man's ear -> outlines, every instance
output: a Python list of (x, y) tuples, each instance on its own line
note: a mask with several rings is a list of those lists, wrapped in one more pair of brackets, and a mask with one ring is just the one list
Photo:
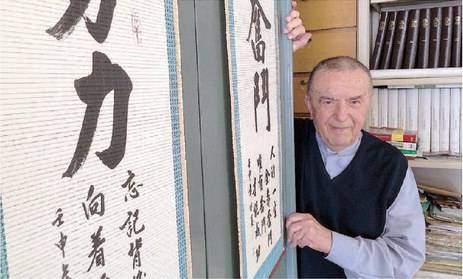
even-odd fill
[(309, 118), (312, 118), (313, 112), (312, 100), (311, 99), (309, 95), (307, 94), (306, 94), (304, 99), (307, 109), (309, 113)]

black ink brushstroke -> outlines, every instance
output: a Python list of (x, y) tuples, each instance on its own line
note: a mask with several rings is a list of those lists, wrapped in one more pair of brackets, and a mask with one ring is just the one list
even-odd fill
[(52, 27), (46, 30), (48, 34), (54, 37), (58, 40), (60, 40), (66, 37), (72, 33), (75, 27), (82, 17), (84, 13), (88, 7), (90, 0), (70, 0), (70, 4), (65, 12), (58, 22)]
[(264, 68), (261, 73), (262, 85), (262, 95), (261, 102), (263, 105), (266, 101), (267, 103), (267, 123), (266, 130), (269, 131), (271, 130), (270, 115), (269, 95), (269, 83), (268, 72), (268, 68)]
[(259, 89), (259, 75), (257, 71), (254, 76), (254, 111), (255, 125), (255, 129), (256, 133), (258, 132), (257, 119), (257, 108), (259, 104), (260, 100)]
[(113, 125), (111, 142), (108, 148), (101, 152), (96, 152), (96, 154), (100, 159), (108, 168), (113, 169), (118, 165), (125, 155), (127, 132), (128, 110), (129, 97), (133, 87), (130, 77), (127, 74), (119, 65), (113, 64), (114, 67), (113, 72), (114, 103), (113, 110)]
[(250, 0), (251, 6), (252, 6), (251, 17), (251, 21), (249, 27), (248, 36), (246, 40), (249, 42), (251, 35), (253, 23), (254, 25), (255, 36), (254, 40), (255, 42), (259, 42), (262, 36), (261, 35), (260, 20), (261, 16), (266, 29), (270, 29), (271, 28), (271, 24), (267, 17), (266, 16), (260, 3), (259, 0)]
[(116, 0), (101, 0), (96, 22), (92, 22), (87, 16), (83, 16), (88, 31), (93, 38), (99, 43), (103, 43), (106, 39), (108, 35), (110, 30), (116, 4)]
[(92, 73), (88, 76), (75, 80), (74, 86), (79, 97), (87, 106), (82, 125), (77, 145), (72, 159), (66, 171), (64, 172), (63, 177), (72, 177), (84, 163), (88, 154), (96, 128), (100, 111), (104, 99), (114, 88), (114, 100), (113, 123), (112, 137), (110, 146), (102, 152), (97, 152), (96, 154), (106, 166), (112, 169), (117, 166), (124, 156), (125, 152), (127, 125), (128, 103), (130, 94), (132, 90), (132, 82), (126, 72), (118, 64), (112, 64), (108, 57), (101, 52), (95, 51), (93, 57)]
[(251, 44), (254, 56), (255, 61), (265, 63), (265, 48), (266, 46), (264, 41), (260, 41), (256, 44), (255, 45), (254, 40), (251, 40)]

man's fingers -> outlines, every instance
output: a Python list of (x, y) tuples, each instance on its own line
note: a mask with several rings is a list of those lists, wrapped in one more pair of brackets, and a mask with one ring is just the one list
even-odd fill
[(304, 26), (300, 25), (296, 27), (288, 34), (288, 38), (291, 39), (296, 38), (297, 40), (297, 37), (302, 35), (305, 34), (305, 30)]
[(298, 231), (301, 230), (304, 224), (304, 222), (303, 221), (293, 222), (290, 226), (287, 226), (288, 233), (293, 233)]
[(300, 15), (299, 11), (293, 9), (293, 11), (292, 9), (288, 16), (286, 16), (286, 22), (290, 22), (292, 20), (296, 18), (299, 18), (299, 14)]
[(292, 240), (292, 244), (294, 244), (294, 246), (298, 246), (298, 244), (301, 248), (303, 237), (304, 239), (305, 232), (303, 230), (299, 230), (293, 234)]
[(288, 216), (286, 220), (286, 228), (287, 228), (292, 224), (304, 219), (305, 217), (306, 219), (309, 215), (311, 218), (311, 215), (307, 213), (301, 214), (303, 213), (293, 213), (289, 215)]
[(301, 230), (302, 230), (304, 226), (304, 222), (302, 220), (300, 221), (293, 222), (289, 224), (288, 223), (286, 224), (287, 232), (287, 238), (289, 243), (293, 244), (294, 242), (294, 234), (295, 234)]
[(291, 247), (296, 248), (294, 247), (298, 246), (302, 247), (302, 241), (304, 237), (305, 233), (303, 230), (298, 230), (292, 234), (292, 236), (290, 240), (288, 238), (288, 243), (289, 243)]
[(293, 40), (293, 51), (294, 51), (303, 47), (307, 44), (310, 39), (312, 35), (311, 33), (305, 33), (296, 38), (296, 40)]
[[(288, 22), (285, 28), (286, 31), (289, 32), (293, 31), (296, 28), (302, 26), (302, 20), (299, 18), (297, 18), (293, 20), (289, 22)], [(304, 31), (305, 33), (305, 29), (304, 27)]]

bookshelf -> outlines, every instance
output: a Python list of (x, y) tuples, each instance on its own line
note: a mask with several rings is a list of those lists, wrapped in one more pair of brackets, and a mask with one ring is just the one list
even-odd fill
[[(394, 87), (405, 93), (406, 104), (408, 105), (408, 99), (414, 100), (423, 100), (423, 104), (418, 102), (418, 107), (426, 116), (440, 114), (440, 120), (445, 119), (442, 115), (447, 111), (438, 106), (442, 100), (447, 100), (442, 92), (449, 94), (447, 90), (439, 89), (445, 87), (462, 87), (462, 68), (448, 68), (412, 69), (382, 70), (371, 70), (373, 85), (382, 88), (386, 87), (392, 91)], [(374, 48), (379, 25), (380, 11), (390, 11), (398, 6), (402, 9), (414, 9), (418, 3), (421, 8), (431, 8), (435, 6), (452, 6), (461, 5), (461, 1), (450, 1), (440, 0), (436, 1), (420, 0), (358, 0), (357, 23), (358, 28), (357, 39), (357, 58), (366, 65), (370, 66), (370, 54)], [(408, 161), (409, 165), (413, 170), (416, 181), (420, 184), (428, 185), (462, 194), (462, 157), (442, 156), (429, 156)], [(452, 278), (459, 277), (448, 273), (459, 274), (451, 269), (446, 261), (450, 255), (450, 250), (436, 248), (435, 243), (445, 243), (448, 248), (451, 244), (452, 234), (433, 234), (432, 228), (428, 227), (426, 245), (427, 249), (426, 262), (419, 272), (413, 278)], [(432, 127), (435, 123), (439, 123), (439, 115), (437, 121), (434, 117), (413, 118), (428, 124)], [(439, 124), (435, 130), (430, 129), (431, 141), (439, 128)], [(431, 104), (429, 114), (426, 114), (426, 99)], [(395, 92), (390, 100), (400, 108), (400, 102), (394, 103)], [(460, 129), (460, 152), (463, 147)], [(409, 90), (403, 90), (399, 88), (418, 88)], [(415, 99), (416, 93), (424, 93)], [(461, 265), (456, 264), (456, 269), (461, 269)], [(453, 243), (461, 248), (461, 237), (459, 244)], [(429, 132), (422, 128), (421, 133)], [(431, 98), (427, 99), (427, 95), (432, 94)], [(438, 263), (432, 258), (439, 258)], [(461, 253), (460, 260), (451, 263), (455, 266), (455, 262), (461, 261)], [(378, 101), (377, 107), (379, 111), (380, 104)], [(426, 268), (433, 272), (425, 272)], [(391, 108), (386, 100), (388, 106), (387, 111)], [(440, 251), (438, 255), (433, 250)], [(457, 129), (453, 129), (454, 136)], [(451, 107), (456, 107), (447, 102)], [(406, 40), (412, 37), (406, 36)], [(453, 152), (451, 146), (449, 151)], [(440, 238), (437, 242), (435, 238)], [(460, 124), (462, 120), (460, 115)], [(431, 152), (433, 148), (431, 143)], [(437, 150), (441, 151), (439, 146)], [(440, 141), (439, 137), (436, 142)]]
[(426, 159), (418, 158), (414, 160), (410, 160), (409, 162), (409, 166), (413, 168), (422, 168), (439, 169), (460, 170), (462, 169), (462, 163), (461, 159), (456, 158), (452, 159), (436, 158), (431, 157)]
[[(412, 8), (414, 4), (427, 5), (444, 5), (450, 3), (453, 5), (461, 4), (461, 1), (456, 1), (442, 0), (438, 1), (416, 0), (376, 0), (364, 1), (357, 1), (357, 59), (366, 65), (370, 65), (370, 53), (375, 40), (379, 22), (379, 8), (395, 6), (408, 7)], [(462, 82), (462, 67), (457, 68), (442, 68), (420, 69), (377, 70), (371, 70), (374, 86), (397, 87), (404, 87), (408, 88), (413, 87), (417, 88), (426, 87), (437, 87), (440, 85), (454, 85), (461, 86)], [(418, 159), (409, 161), (409, 165), (413, 168), (436, 170), (442, 170), (461, 171), (462, 167), (462, 161), (460, 156), (458, 159), (452, 159), (436, 157), (431, 157), (427, 159)]]

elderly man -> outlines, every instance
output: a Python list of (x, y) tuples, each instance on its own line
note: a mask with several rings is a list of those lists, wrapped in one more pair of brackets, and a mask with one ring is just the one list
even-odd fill
[(425, 247), (425, 227), (416, 184), (412, 171), (408, 167), (407, 161), (397, 149), (361, 130), (364, 125), (369, 106), (372, 87), (371, 77), (368, 69), (356, 60), (349, 57), (335, 57), (320, 62), (312, 72), (305, 101), (312, 119), (296, 127), (296, 144), (296, 180), (298, 207), (296, 213), (292, 213), (287, 219), (286, 224), (288, 240), (291, 245), (301, 247), (298, 251), (298, 262), (299, 276), (323, 278), (332, 277), (411, 278), (424, 261)]

